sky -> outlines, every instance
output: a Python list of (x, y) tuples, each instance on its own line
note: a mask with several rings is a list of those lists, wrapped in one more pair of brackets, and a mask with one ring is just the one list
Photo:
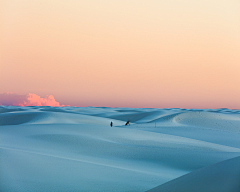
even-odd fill
[[(240, 0), (124, 0), (118, 1), (110, 0), (0, 0), (0, 100), (0, 104), (27, 105), (31, 104), (61, 106), (67, 105), (84, 107), (89, 106), (121, 107), (186, 108), (221, 108), (240, 109)], [(12, 98), (26, 98), (17, 104)], [(31, 102), (32, 98), (38, 98), (38, 102)]]

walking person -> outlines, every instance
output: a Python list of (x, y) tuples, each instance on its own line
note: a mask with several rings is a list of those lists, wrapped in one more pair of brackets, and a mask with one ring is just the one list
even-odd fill
[(112, 127), (113, 126), (113, 122), (111, 120), (110, 126)]

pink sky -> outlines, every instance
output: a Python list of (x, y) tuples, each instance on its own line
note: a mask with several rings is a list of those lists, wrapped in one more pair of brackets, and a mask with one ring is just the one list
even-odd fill
[(167, 107), (196, 108), (240, 108), (240, 87), (238, 83), (240, 79), (240, 2), (236, 0), (172, 0), (166, 1), (146, 0), (125, 0), (119, 1), (103, 0), (71, 0), (67, 1), (59, 0), (9, 0), (0, 2), (0, 94), (11, 92), (20, 95), (34, 94), (44, 99), (48, 95), (53, 95), (58, 105), (89, 106), (130, 107), (155, 107), (162, 108)]

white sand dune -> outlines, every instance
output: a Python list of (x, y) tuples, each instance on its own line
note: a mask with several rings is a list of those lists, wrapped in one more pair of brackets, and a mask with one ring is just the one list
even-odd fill
[(219, 129), (219, 130), (223, 129), (229, 131), (234, 131), (239, 133), (239, 126), (240, 116), (238, 115), (231, 114), (227, 114), (208, 112), (190, 112), (188, 113), (181, 113), (174, 117), (174, 121), (175, 121), (182, 124), (194, 126), (203, 127), (211, 129)]
[[(191, 174), (206, 169), (211, 171), (202, 171), (197, 178), (203, 177), (207, 174), (215, 173), (213, 169), (206, 167), (220, 162), (240, 156), (240, 112), (236, 110), (221, 109), (217, 110), (149, 109), (109, 108), (102, 107), (98, 108), (92, 107), (79, 108), (75, 107), (13, 107), (1, 106), (0, 113), (0, 191), (12, 192), (17, 191), (23, 192), (28, 191), (145, 191), (175, 179), (187, 176), (187, 180), (191, 181)], [(209, 183), (209, 191), (214, 184), (219, 180), (215, 180)], [(227, 188), (231, 191), (234, 184), (230, 183)], [(130, 126), (125, 126), (126, 120), (130, 120)], [(111, 120), (114, 126), (110, 127)], [(219, 168), (219, 172), (223, 171)]]
[(0, 125), (17, 125), (27, 123), (36, 120), (40, 118), (43, 118), (44, 114), (45, 113), (35, 112), (13, 112), (9, 113), (2, 113), (0, 116)]
[(240, 157), (236, 157), (210, 166), (208, 166), (185, 175), (166, 183), (148, 191), (149, 192), (206, 192), (240, 192)]

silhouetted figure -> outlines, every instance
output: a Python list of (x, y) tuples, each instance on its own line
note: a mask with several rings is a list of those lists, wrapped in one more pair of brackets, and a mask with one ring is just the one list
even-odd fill
[(125, 126), (130, 125), (130, 121), (128, 120), (125, 125)]
[(111, 128), (113, 126), (113, 122), (111, 122), (110, 124)]

